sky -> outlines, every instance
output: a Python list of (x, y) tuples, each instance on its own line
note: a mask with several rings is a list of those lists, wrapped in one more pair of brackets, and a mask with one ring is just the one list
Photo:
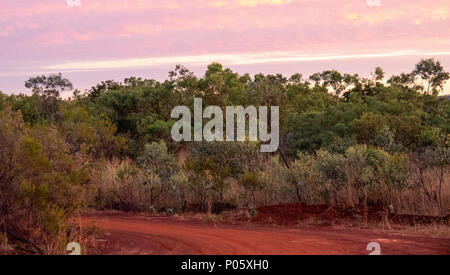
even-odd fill
[[(7, 93), (27, 92), (23, 83), (31, 76), (60, 72), (74, 83), (75, 87), (81, 90), (87, 89), (103, 80), (112, 79), (122, 81), (125, 77), (134, 76), (164, 80), (176, 64), (183, 64), (199, 76), (203, 74), (208, 64), (218, 62), (240, 73), (291, 74), (299, 72), (306, 76), (319, 71), (331, 69), (368, 76), (380, 65), (388, 75), (411, 71), (419, 59), (433, 57), (440, 61), (446, 70), (450, 72), (450, 0), (220, 0), (77, 0), (50, 0), (0, 0), (0, 90)], [(450, 86), (448, 82), (443, 93), (450, 94)]]

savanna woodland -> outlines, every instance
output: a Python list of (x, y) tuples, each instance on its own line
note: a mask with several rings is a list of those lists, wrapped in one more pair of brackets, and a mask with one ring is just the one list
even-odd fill
[[(372, 76), (367, 77), (330, 70), (314, 74), (307, 78), (298, 73), (291, 76), (275, 75), (241, 75), (217, 63), (209, 64), (204, 76), (198, 77), (183, 66), (176, 66), (165, 81), (130, 77), (121, 82), (103, 81), (85, 92), (74, 89), (72, 83), (61, 74), (33, 77), (24, 83), (29, 95), (0, 93), (0, 243), (23, 253), (50, 253), (63, 248), (78, 233), (70, 218), (86, 209), (109, 210), (173, 214), (187, 211), (217, 213), (224, 209), (244, 208), (253, 209), (258, 206), (293, 202), (312, 204), (324, 203), (337, 206), (379, 205), (397, 213), (446, 216), (450, 208), (450, 148), (450, 104), (448, 96), (439, 96), (449, 75), (435, 59), (423, 59), (410, 72), (386, 78), (382, 68), (376, 68)], [(280, 147), (275, 153), (259, 153), (259, 142), (174, 142), (171, 137), (171, 127), (175, 121), (170, 114), (174, 106), (185, 105), (193, 109), (194, 97), (202, 97), (204, 105), (229, 106), (280, 106)], [(74, 95), (63, 99), (61, 95), (68, 92)]]

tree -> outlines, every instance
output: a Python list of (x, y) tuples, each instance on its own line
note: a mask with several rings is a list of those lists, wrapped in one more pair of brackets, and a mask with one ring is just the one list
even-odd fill
[[(190, 157), (184, 163), (183, 169), (188, 172), (189, 184), (189, 189), (195, 194), (200, 197), (200, 208), (201, 212), (204, 212), (204, 206), (208, 195), (208, 191), (213, 188), (211, 184), (212, 178), (209, 171), (210, 171), (212, 164), (210, 161), (206, 160), (197, 159)], [(211, 200), (208, 200), (208, 206), (207, 212), (211, 213)]]
[(40, 108), (41, 99), (40, 99), (39, 95), (35, 94), (29, 96), (22, 94), (15, 95), (13, 94), (4, 99), (10, 104), (14, 111), (20, 111), (22, 115), (23, 119), (25, 123), (29, 123), (31, 125), (36, 125), (44, 122), (44, 118), (41, 113)]
[(251, 206), (254, 207), (256, 206), (256, 202), (255, 193), (265, 187), (265, 183), (261, 176), (259, 171), (245, 171), (241, 176), (239, 179), (239, 183), (250, 193), (251, 199)]
[(438, 94), (442, 90), (445, 83), (450, 77), (450, 73), (445, 71), (440, 62), (433, 59), (422, 59), (419, 63), (415, 65), (415, 68), (412, 73), (416, 77), (418, 77), (426, 82), (427, 87), (423, 90), (428, 94), (431, 92), (434, 94)]
[[(185, 164), (185, 168), (192, 172), (193, 182), (193, 188), (200, 196), (202, 203), (206, 196), (212, 197), (211, 192), (217, 192), (220, 202), (223, 202), (224, 194), (230, 188), (230, 180), (238, 180), (245, 171), (252, 171), (257, 170), (262, 167), (262, 155), (259, 151), (256, 142), (235, 142), (231, 143), (219, 142), (200, 142), (193, 145), (190, 153), (190, 157)], [(212, 202), (208, 201), (209, 205)]]
[(191, 101), (194, 96), (194, 93), (197, 92), (198, 78), (190, 71), (185, 67), (181, 65), (176, 65), (175, 69), (169, 72), (169, 81), (166, 81), (166, 84), (170, 84), (172, 87), (173, 93), (176, 100), (176, 106), (185, 104), (187, 102)]
[(389, 78), (387, 82), (389, 84), (393, 86), (395, 86), (407, 88), (414, 88), (414, 80), (415, 76), (413, 74), (403, 73), (399, 74), (401, 75), (394, 75)]
[(117, 127), (103, 114), (96, 116), (87, 111), (83, 106), (65, 106), (62, 111), (62, 120), (60, 124), (61, 130), (65, 137), (66, 141), (70, 146), (71, 153), (74, 154), (83, 151), (95, 158), (106, 157), (110, 158), (119, 155), (126, 147), (126, 140), (122, 137), (116, 135)]
[(41, 98), (41, 111), (44, 117), (48, 119), (55, 119), (58, 111), (61, 98), (60, 96), (63, 92), (72, 90), (73, 86), (71, 82), (67, 79), (63, 77), (61, 73), (57, 74), (52, 74), (48, 76), (43, 75), (29, 78), (25, 83), (25, 88), (31, 88), (34, 94), (38, 94)]
[(89, 96), (91, 99), (95, 99), (101, 95), (103, 93), (110, 90), (116, 90), (122, 87), (122, 84), (113, 80), (105, 80), (107, 81), (103, 81), (90, 89), (89, 92)]
[(0, 111), (2, 111), (4, 107), (5, 103), (6, 95), (1, 92), (1, 89), (0, 91)]
[(165, 142), (156, 143), (155, 141), (149, 144), (146, 144), (144, 149), (137, 161), (141, 170), (142, 170), (144, 177), (144, 184), (148, 185), (150, 190), (150, 206), (153, 206), (156, 199), (163, 193), (165, 188), (167, 189), (171, 179), (172, 175), (176, 172), (177, 166), (174, 156), (169, 154)]
[(315, 82), (315, 85), (322, 85), (325, 87), (331, 87), (335, 94), (339, 96), (342, 92), (346, 90), (346, 88), (352, 84), (355, 84), (355, 81), (358, 79), (356, 75), (342, 74), (335, 70), (328, 70), (320, 73), (316, 73), (310, 76), (310, 79)]
[(316, 152), (317, 158), (317, 168), (319, 172), (320, 178), (323, 184), (327, 184), (331, 186), (331, 198), (333, 202), (336, 202), (338, 198), (338, 194), (346, 183), (347, 179), (346, 177), (345, 156), (341, 154), (332, 154), (324, 150), (319, 150)]
[[(448, 171), (450, 163), (450, 147), (446, 144), (442, 143), (434, 148), (427, 148), (424, 153), (424, 156), (427, 163), (426, 164), (433, 173), (433, 177), (438, 183), (433, 191), (433, 199), (439, 203), (441, 214), (445, 215), (447, 211), (444, 204), (444, 198), (443, 191), (445, 184), (445, 179), (448, 175)], [(448, 143), (448, 136), (447, 141)]]
[(376, 81), (380, 81), (384, 79), (385, 74), (384, 70), (380, 67), (376, 67), (375, 69), (374, 76), (374, 80)]

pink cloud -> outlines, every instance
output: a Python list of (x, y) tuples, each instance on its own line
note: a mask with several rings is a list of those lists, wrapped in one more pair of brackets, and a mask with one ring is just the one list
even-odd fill
[(65, 0), (0, 0), (0, 73), (39, 71), (48, 66), (72, 62), (155, 58), (162, 57), (231, 54), (246, 54), (278, 51), (328, 55), (368, 54), (408, 50), (438, 52), (450, 49), (450, 2), (446, 0), (381, 0), (381, 7), (368, 7), (366, 0), (188, 0), (184, 1), (168, 0), (81, 0), (81, 7), (69, 7)]

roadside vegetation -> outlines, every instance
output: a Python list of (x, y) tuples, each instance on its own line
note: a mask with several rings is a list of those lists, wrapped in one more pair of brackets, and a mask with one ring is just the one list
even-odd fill
[[(291, 76), (275, 75), (240, 75), (216, 63), (210, 64), (203, 77), (196, 76), (183, 66), (177, 66), (164, 82), (131, 77), (120, 83), (111, 80), (103, 81), (87, 91), (74, 90), (71, 82), (60, 74), (30, 78), (25, 84), (32, 94), (7, 95), (0, 92), (0, 246), (17, 252), (46, 254), (64, 250), (67, 243), (81, 232), (71, 222), (71, 217), (86, 208), (170, 214), (188, 211), (214, 213), (244, 207), (251, 209), (265, 205), (299, 202), (310, 204), (328, 204), (342, 207), (379, 206), (398, 214), (445, 216), (450, 213), (450, 103), (448, 97), (438, 96), (449, 76), (437, 60), (427, 59), (419, 62), (412, 71), (385, 79), (383, 70), (377, 67), (370, 79), (331, 70), (314, 74), (306, 79), (300, 73)], [(280, 149), (274, 153), (260, 153), (257, 142), (173, 142), (169, 132), (174, 122), (169, 116), (174, 106), (185, 105), (193, 109), (193, 97), (202, 97), (204, 105), (228, 106), (233, 105), (280, 106)], [(61, 99), (61, 93), (73, 91), (71, 99)]]

